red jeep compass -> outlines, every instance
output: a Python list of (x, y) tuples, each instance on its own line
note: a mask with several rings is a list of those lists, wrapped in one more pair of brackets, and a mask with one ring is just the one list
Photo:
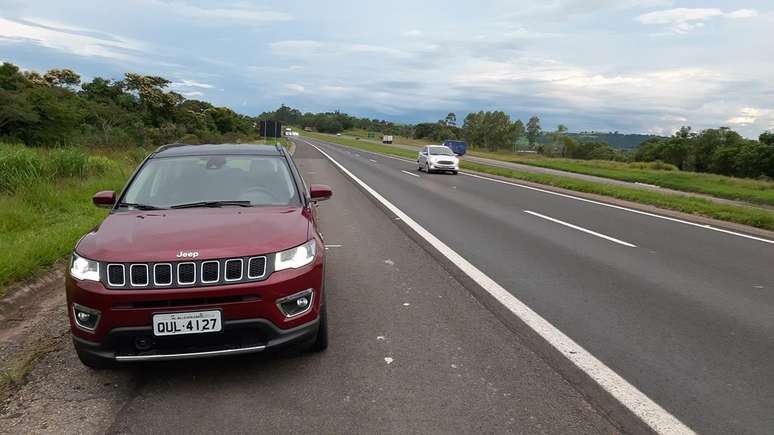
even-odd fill
[(324, 289), (324, 245), (317, 225), (316, 202), (332, 197), (330, 187), (313, 184), (307, 189), (291, 158), (278, 146), (236, 144), (232, 145), (163, 145), (142, 162), (117, 200), (114, 192), (99, 192), (93, 197), (94, 204), (112, 208), (108, 218), (77, 242), (66, 278), (67, 302), (75, 348), (81, 361), (89, 367), (101, 367), (116, 362), (175, 359), (247, 353), (293, 344), (323, 350), (328, 345)]

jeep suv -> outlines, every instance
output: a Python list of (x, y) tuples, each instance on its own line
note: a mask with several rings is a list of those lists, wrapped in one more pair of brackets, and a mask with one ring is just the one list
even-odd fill
[(92, 198), (95, 205), (112, 209), (103, 222), (80, 239), (73, 252), (66, 277), (67, 305), (75, 348), (82, 363), (97, 368), (122, 362), (177, 359), (249, 353), (293, 344), (323, 351), (327, 345), (326, 301), (324, 291), (324, 245), (317, 223), (316, 202), (332, 197), (330, 187), (314, 184), (307, 188), (290, 156), (279, 146), (232, 144), (228, 145), (170, 145), (160, 147), (141, 163), (121, 193), (99, 192)]

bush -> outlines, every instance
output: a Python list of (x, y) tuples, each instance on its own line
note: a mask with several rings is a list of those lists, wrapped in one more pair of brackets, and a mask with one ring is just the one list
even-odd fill
[(121, 170), (118, 163), (104, 156), (89, 156), (86, 161), (85, 168), (85, 175), (97, 175), (112, 174)]
[(40, 179), (44, 173), (44, 167), (43, 160), (38, 153), (19, 145), (10, 145), (0, 144), (0, 193), (5, 192), (13, 193), (21, 187)]
[(78, 150), (74, 149), (57, 149), (50, 152), (48, 156), (45, 160), (45, 175), (50, 178), (81, 177), (85, 175), (87, 156)]
[[(57, 149), (49, 151), (36, 150), (19, 145), (0, 144), (0, 193), (14, 193), (23, 187), (40, 181), (47, 182), (63, 178), (82, 178), (92, 175), (100, 175), (119, 170), (118, 163), (104, 156), (87, 156), (82, 150), (71, 148)], [(148, 153), (142, 150), (142, 158)]]
[(633, 162), (628, 164), (629, 167), (633, 169), (657, 170), (670, 171), (675, 171), (679, 169), (671, 164), (665, 163), (659, 160), (650, 162)]

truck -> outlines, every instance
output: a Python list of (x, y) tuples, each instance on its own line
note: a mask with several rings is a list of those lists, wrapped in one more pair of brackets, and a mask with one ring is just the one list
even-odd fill
[(288, 127), (287, 126), (284, 130), (284, 135), (287, 136), (292, 136), (292, 128)]
[(441, 144), (451, 149), (456, 155), (461, 156), (466, 153), (467, 145), (464, 141), (456, 140), (446, 140)]
[(392, 144), (393, 142), (393, 136), (391, 135), (383, 135), (382, 142), (384, 144)]

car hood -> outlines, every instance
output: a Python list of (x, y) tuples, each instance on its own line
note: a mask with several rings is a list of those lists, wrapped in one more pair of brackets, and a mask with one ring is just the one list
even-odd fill
[(198, 252), (197, 260), (256, 255), (281, 251), (307, 242), (310, 231), (310, 218), (308, 212), (302, 207), (240, 208), (225, 207), (221, 208), (197, 208), (173, 210), (113, 212), (97, 227), (81, 239), (76, 249), (79, 255), (93, 260), (121, 262), (146, 262), (191, 260), (191, 257), (177, 257), (180, 252)]

